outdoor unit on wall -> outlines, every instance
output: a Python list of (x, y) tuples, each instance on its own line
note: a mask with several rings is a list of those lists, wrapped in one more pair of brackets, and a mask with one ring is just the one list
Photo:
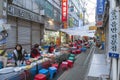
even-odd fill
[(45, 10), (40, 10), (40, 15), (44, 16), (45, 14)]

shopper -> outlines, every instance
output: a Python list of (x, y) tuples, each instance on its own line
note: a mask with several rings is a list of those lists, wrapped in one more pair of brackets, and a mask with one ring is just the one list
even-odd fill
[(25, 54), (27, 54), (27, 52), (22, 48), (21, 44), (17, 44), (14, 51), (13, 52), (15, 62), (15, 66), (19, 66), (19, 65), (23, 64), (23, 63), (25, 59), (24, 58)]
[(53, 53), (55, 49), (55, 46), (53, 42), (51, 42), (49, 48), (48, 49), (48, 53)]
[(39, 48), (39, 44), (35, 44), (32, 50), (31, 51), (31, 55), (29, 55), (33, 58), (39, 58), (41, 56), (40, 53)]

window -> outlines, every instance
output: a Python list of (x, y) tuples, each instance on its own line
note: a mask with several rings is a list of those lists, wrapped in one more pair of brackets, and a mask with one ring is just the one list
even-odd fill
[(32, 1), (30, 0), (26, 0), (26, 9), (32, 10)]
[(33, 10), (33, 12), (39, 13), (39, 1), (37, 0), (32, 0)]
[(13, 3), (19, 6), (23, 7), (23, 1), (25, 0), (13, 0)]

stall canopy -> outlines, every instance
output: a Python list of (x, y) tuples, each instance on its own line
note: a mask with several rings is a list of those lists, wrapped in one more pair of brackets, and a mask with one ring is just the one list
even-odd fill
[(77, 27), (65, 29), (60, 29), (60, 31), (64, 32), (70, 35), (76, 35), (85, 36), (94, 37), (95, 31), (96, 30), (88, 30), (90, 29), (86, 26), (82, 26), (84, 27)]

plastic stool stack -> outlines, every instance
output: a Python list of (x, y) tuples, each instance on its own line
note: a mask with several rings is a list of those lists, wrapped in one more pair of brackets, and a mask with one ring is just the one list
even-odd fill
[(76, 51), (76, 54), (80, 54), (81, 52), (80, 48), (79, 50), (78, 48)]
[(84, 52), (87, 50), (84, 46), (82, 49), (81, 47), (81, 51)]
[(69, 60), (67, 60), (68, 64), (68, 67), (72, 68), (73, 66), (73, 61)]
[(68, 60), (74, 61), (76, 59), (73, 57), (69, 57)]
[(72, 50), (72, 54), (76, 54), (76, 50)]
[(58, 69), (59, 65), (60, 64), (54, 63), (56, 64), (52, 64), (52, 67), (54, 67)]
[(35, 80), (47, 80), (47, 79), (46, 75), (42, 74), (37, 74), (34, 79)]
[(50, 79), (53, 79), (54, 74), (57, 72), (57, 68), (55, 67), (49, 67)]
[(46, 69), (41, 69), (40, 71), (39, 69), (39, 74), (43, 74), (47, 76), (49, 73), (50, 72)]
[(75, 57), (75, 55), (74, 54), (70, 54), (70, 57)]
[(65, 62), (62, 62), (61, 66), (62, 70), (67, 69), (68, 69), (68, 62), (64, 61)]

